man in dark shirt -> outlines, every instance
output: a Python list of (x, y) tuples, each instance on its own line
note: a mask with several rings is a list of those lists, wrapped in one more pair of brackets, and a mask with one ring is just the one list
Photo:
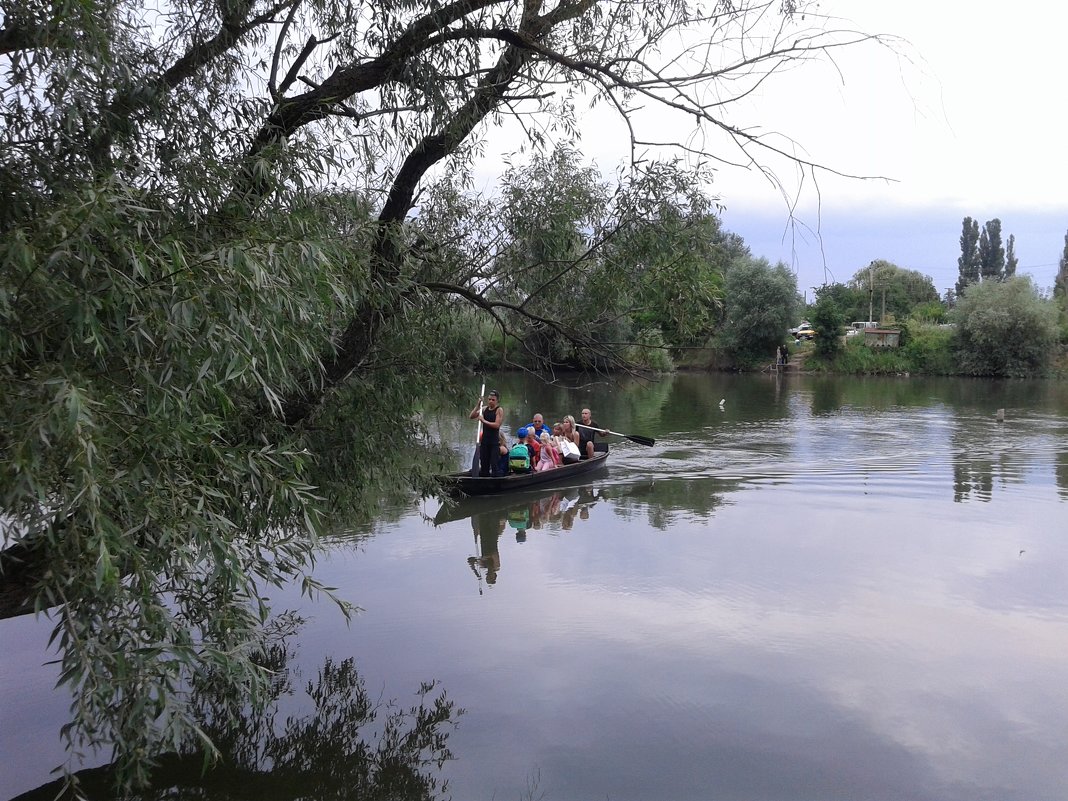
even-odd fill
[(591, 410), (585, 407), (581, 412), (581, 423), (578, 429), (580, 436), (579, 450), (583, 458), (592, 458), (595, 451), (595, 438), (597, 434), (607, 435), (607, 431), (601, 428), (599, 424), (592, 420)]

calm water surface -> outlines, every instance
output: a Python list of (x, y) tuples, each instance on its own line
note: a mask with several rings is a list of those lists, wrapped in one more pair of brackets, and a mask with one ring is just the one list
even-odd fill
[[(313, 676), (325, 658), (353, 657), (373, 696), (409, 703), (420, 682), (434, 678), (466, 712), (449, 742), (456, 759), (442, 770), (454, 799), (658, 799), (1036, 801), (1068, 798), (1068, 503), (1068, 386), (1048, 384), (683, 374), (653, 385), (567, 390), (512, 376), (499, 380), (509, 432), (540, 410), (551, 420), (590, 404), (602, 426), (657, 438), (653, 449), (614, 439), (608, 469), (563, 489), (442, 508), (434, 498), (395, 510), (369, 530), (338, 538), (318, 574), (365, 610), (347, 627), (333, 609), (284, 594), (275, 602), (306, 614), (294, 670)], [(0, 799), (43, 785), (62, 756), (55, 733), (67, 707), (43, 663), (47, 623), (25, 619), (0, 623)], [(439, 421), (456, 443), (458, 464), (470, 459), (468, 420)]]

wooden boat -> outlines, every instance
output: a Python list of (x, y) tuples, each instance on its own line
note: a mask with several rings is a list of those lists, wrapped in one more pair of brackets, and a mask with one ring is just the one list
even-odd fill
[(452, 496), (475, 496), (499, 494), (565, 482), (577, 476), (595, 471), (605, 466), (608, 455), (607, 451), (595, 452), (593, 457), (545, 471), (496, 477), (472, 477), (468, 471), (449, 474), (443, 477), (442, 485), (445, 492)]

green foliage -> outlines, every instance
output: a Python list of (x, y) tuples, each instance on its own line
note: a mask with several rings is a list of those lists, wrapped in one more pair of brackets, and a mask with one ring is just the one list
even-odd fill
[[(884, 318), (907, 319), (915, 307), (936, 302), (940, 299), (931, 278), (917, 271), (905, 269), (886, 261), (876, 259), (869, 267), (858, 271), (848, 285), (864, 295), (864, 299), (860, 309), (854, 309), (853, 313), (859, 313), (861, 317), (850, 317), (849, 319), (879, 319)], [(869, 302), (875, 316), (868, 318)], [(848, 316), (849, 309), (841, 307)]]
[(427, 313), (419, 337), (399, 332), (367, 379), (353, 380), (309, 429), (287, 429), (276, 421), (281, 396), (316, 368), (318, 355), (358, 293), (370, 293), (357, 224), (344, 241), (334, 235), (342, 206), (310, 204), (253, 226), (229, 226), (229, 238), (190, 225), (182, 216), (114, 180), (52, 200), (49, 210), (10, 228), (0, 251), (8, 291), (0, 305), (0, 414), (6, 422), (0, 437), (0, 508), (20, 525), (5, 534), (49, 559), (50, 580), (40, 585), (37, 606), (56, 607), (56, 642), (61, 652), (61, 680), (79, 693), (71, 742), (79, 747), (115, 745), (132, 778), (145, 779), (145, 756), (170, 744), (190, 725), (183, 685), (193, 671), (209, 666), (255, 696), (267, 678), (244, 649), (265, 616), (261, 585), (299, 582), (308, 593), (319, 589), (309, 572), (324, 519), (323, 487), (352, 486), (345, 509), (373, 511), (382, 484), (398, 485), (433, 469), (424, 454), (419, 468), (384, 457), (420, 444), (416, 427), (397, 430), (394, 410), (408, 408), (426, 384), (411, 385), (410, 371), (433, 364), (434, 318)]
[(914, 323), (909, 325), (909, 338), (902, 348), (902, 353), (908, 361), (908, 370), (914, 373), (934, 375), (951, 375), (957, 373), (958, 369), (955, 351), (955, 333), (953, 329), (931, 324)]
[(866, 275), (866, 271), (860, 271), (850, 284), (843, 284), (837, 283), (825, 285), (819, 288), (817, 293), (818, 297), (826, 297), (833, 301), (839, 308), (846, 323), (856, 320), (869, 320), (869, 295), (867, 278), (864, 278), (863, 283), (858, 283), (862, 274)]
[(736, 366), (750, 366), (756, 363), (773, 361), (775, 348), (783, 342), (784, 334), (795, 318), (797, 293), (796, 276), (782, 263), (772, 267), (765, 259), (743, 258), (731, 263), (726, 274), (723, 328), (716, 335), (716, 345), (725, 349)]
[(946, 320), (948, 312), (942, 302), (937, 300), (933, 300), (914, 306), (908, 318), (921, 323), (940, 323)]
[[(62, 682), (74, 692), (69, 745), (114, 747), (121, 782), (144, 781), (152, 755), (197, 732), (187, 691), (198, 672), (211, 669), (241, 703), (261, 701), (269, 677), (252, 649), (265, 616), (264, 587), (297, 581), (309, 593), (319, 588), (309, 574), (326, 521), (373, 513), (382, 491), (429, 488), (437, 465), (416, 415), (423, 398), (441, 390), (455, 361), (487, 362), (517, 341), (532, 359), (597, 367), (619, 364), (635, 338), (654, 345), (656, 328), (673, 344), (706, 336), (719, 307), (722, 266), (743, 249), (715, 220), (708, 173), (643, 159), (609, 186), (565, 147), (508, 176), (499, 199), (470, 194), (482, 134), (508, 114), (520, 119), (535, 152), (549, 152), (549, 137), (571, 139), (584, 83), (626, 118), (637, 84), (646, 104), (690, 108), (696, 122), (722, 126), (721, 110), (799, 56), (778, 38), (802, 36), (807, 60), (826, 47), (864, 38), (806, 25), (799, 3), (774, 11), (744, 0), (704, 11), (688, 2), (605, 4), (448, 3), (383, 0), (373, 6), (318, 0), (309, 4), (193, 1), (147, 12), (140, 2), (20, 6), (0, 23), (3, 124), (0, 130), (0, 508), (5, 533), (0, 558), (0, 612), (53, 608)], [(682, 34), (723, 45), (649, 62)], [(750, 161), (763, 142), (740, 134), (736, 139)], [(722, 89), (714, 105), (706, 101), (712, 75)], [(745, 60), (728, 55), (745, 44)]]
[(958, 266), (959, 276), (955, 288), (956, 297), (960, 297), (968, 286), (980, 282), (980, 266), (978, 249), (979, 237), (978, 222), (969, 217), (964, 217), (962, 224), (962, 232), (960, 238), (961, 255), (958, 259)]
[(819, 352), (806, 363), (806, 367), (836, 373), (871, 375), (893, 375), (910, 372), (912, 368), (910, 361), (903, 351), (899, 349), (869, 347), (861, 337), (851, 337), (833, 353)]
[(980, 237), (978, 247), (979, 270), (982, 281), (1000, 280), (1004, 277), (1005, 253), (1002, 243), (1001, 221), (997, 217), (984, 224)]
[(958, 332), (958, 356), (962, 373), (972, 375), (1011, 377), (1040, 375), (1048, 368), (1056, 338), (1056, 312), (1053, 305), (1039, 295), (1029, 278), (1018, 277), (1005, 282), (987, 282), (969, 287), (959, 300), (953, 316)]
[(869, 346), (862, 336), (846, 338), (844, 346), (832, 357), (815, 357), (809, 360), (807, 367), (836, 373), (882, 375), (912, 374), (949, 375), (957, 373), (956, 353), (954, 348), (955, 334), (951, 329), (929, 324), (914, 323), (908, 326), (907, 341), (898, 348), (877, 348)]
[(417, 225), (423, 238), (447, 244), (432, 253), (437, 284), (465, 295), (475, 283), (479, 298), (493, 306), (493, 317), (502, 333), (496, 337), (481, 336), (480, 361), (506, 358), (518, 366), (547, 370), (559, 366), (601, 368), (642, 351), (629, 348), (638, 331), (658, 329), (668, 346), (687, 345), (709, 336), (722, 296), (722, 272), (725, 262), (746, 249), (739, 238), (724, 231), (702, 189), (708, 178), (673, 164), (653, 164), (629, 177), (613, 191), (573, 148), (559, 148), (550, 155), (515, 164), (503, 176), (505, 203), (490, 203), (445, 185), (427, 194)]
[(1003, 274), (1005, 278), (1011, 278), (1015, 276), (1018, 265), (1018, 259), (1015, 252), (1015, 239), (1014, 235), (1010, 234), (1006, 242), (1005, 253), (1005, 264)]
[(662, 332), (657, 328), (645, 328), (638, 332), (635, 343), (628, 354), (629, 361), (642, 368), (656, 372), (669, 373), (675, 366), (670, 353), (670, 347), (666, 344)]
[(1068, 341), (1068, 292), (1068, 233), (1065, 233), (1064, 246), (1058, 264), (1058, 270), (1055, 278), (1053, 296), (1058, 310), (1059, 320), (1062, 331), (1062, 342)]
[(843, 313), (830, 295), (817, 291), (817, 301), (812, 310), (810, 320), (816, 332), (815, 347), (816, 353), (825, 360), (833, 359), (841, 347), (842, 341), (841, 331), (846, 322)]
[[(300, 668), (293, 663), (295, 654), (285, 641), (270, 637), (257, 652), (254, 660), (273, 676), (258, 710), (245, 710), (240, 719), (231, 718), (227, 678), (209, 670), (195, 676), (190, 689), (196, 732), (191, 732), (159, 759), (160, 767), (140, 791), (121, 795), (130, 801), (170, 798), (197, 798), (206, 801), (232, 799), (238, 786), (245, 795), (260, 798), (363, 798), (429, 801), (445, 788), (436, 774), (453, 757), (447, 742), (463, 713), (432, 681), (419, 686), (416, 703), (406, 707), (394, 700), (384, 702), (369, 693), (351, 658), (336, 662), (328, 656), (315, 676), (300, 686)], [(74, 774), (77, 791), (87, 798), (112, 798), (121, 767), (114, 763)], [(67, 796), (62, 778), (31, 791), (21, 797), (45, 801)], [(308, 712), (298, 715), (288, 712), (294, 696), (300, 696)], [(283, 623), (293, 633), (300, 620)], [(215, 744), (217, 750), (206, 750), (205, 740)]]

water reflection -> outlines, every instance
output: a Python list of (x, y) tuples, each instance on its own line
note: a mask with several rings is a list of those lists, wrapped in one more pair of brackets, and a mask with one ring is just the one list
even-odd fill
[[(187, 800), (216, 801), (249, 798), (268, 800), (386, 798), (402, 801), (430, 801), (444, 788), (436, 773), (453, 756), (446, 743), (462, 712), (431, 681), (418, 689), (418, 703), (408, 708), (370, 696), (352, 658), (337, 660), (327, 657), (315, 678), (303, 684), (302, 714), (287, 714), (299, 692), (299, 670), (291, 666), (296, 652), (289, 642), (301, 621), (283, 620), (285, 634), (262, 651), (263, 665), (276, 677), (265, 703), (259, 710), (248, 710), (236, 721), (220, 710), (232, 709), (235, 699), (220, 697), (220, 684), (213, 675), (200, 675), (190, 688), (194, 721), (219, 750), (219, 758), (213, 763), (197, 738), (190, 736), (176, 752), (160, 755), (146, 787), (121, 797), (137, 801)], [(47, 801), (80, 797), (92, 801), (115, 798), (116, 766), (111, 764), (74, 773), (78, 794), (60, 778), (14, 797), (11, 801)]]
[(1068, 501), (1068, 450), (1064, 450), (1057, 454), (1056, 472), (1055, 475), (1060, 497)]
[[(614, 429), (654, 436), (656, 448), (614, 441), (609, 471), (580, 486), (461, 501), (438, 510), (431, 530), (416, 504), (387, 514), (357, 548), (346, 538), (323, 563), (322, 577), (367, 610), (346, 627), (321, 610), (300, 633), (307, 663), (329, 675), (354, 654), (368, 686), (395, 697), (433, 675), (469, 710), (449, 743), (460, 758), (443, 768), (453, 798), (672, 799), (935, 801), (1060, 801), (1068, 784), (1062, 732), (1068, 701), (1063, 676), (1068, 668), (1068, 542), (1061, 533), (1068, 490), (1068, 386), (1035, 382), (680, 374), (653, 386), (565, 390), (516, 375), (502, 380), (509, 427), (528, 421), (530, 412), (595, 407), (598, 419)], [(269, 795), (265, 760), (278, 759), (279, 798), (315, 763), (321, 776), (307, 780), (307, 797), (340, 796), (352, 744), (332, 730), (346, 715), (319, 708), (310, 693), (279, 701), (312, 735), (304, 746), (287, 741), (287, 716), (278, 712), (271, 727), (282, 742), (245, 747), (246, 795)], [(22, 685), (41, 660), (2, 661), (19, 643), (0, 629), (0, 689)], [(0, 765), (39, 761), (29, 711), (18, 718), (18, 743)], [(186, 761), (185, 786), (201, 787), (199, 765)], [(456, 443), (470, 459), (466, 418)], [(522, 783), (534, 771), (541, 779), (537, 794)], [(376, 793), (357, 784), (350, 797)]]
[(444, 503), (433, 519), (436, 526), (466, 518), (470, 519), (476, 554), (467, 557), (467, 563), (477, 579), (479, 595), (483, 594), (483, 585), (492, 586), (497, 583), (501, 569), (500, 540), (510, 531), (517, 545), (526, 544), (529, 532), (542, 532), (549, 533), (572, 530), (577, 520), (589, 520), (590, 508), (601, 500), (601, 491), (591, 483), (579, 486), (524, 494), (520, 496), (473, 497)]

